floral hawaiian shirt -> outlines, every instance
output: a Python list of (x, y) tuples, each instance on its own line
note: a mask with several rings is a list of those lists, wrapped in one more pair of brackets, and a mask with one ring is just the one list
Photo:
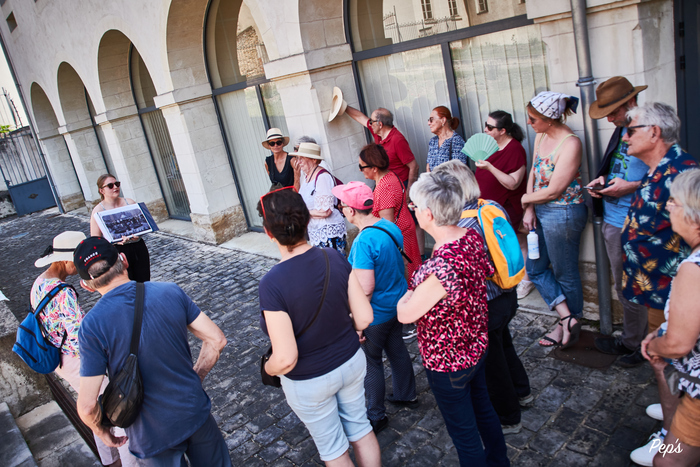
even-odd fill
[(624, 297), (634, 303), (657, 309), (663, 309), (669, 294), (671, 281), (679, 265), (690, 253), (690, 249), (680, 236), (672, 231), (669, 213), (666, 209), (666, 203), (670, 195), (670, 187), (675, 177), (686, 170), (698, 167), (698, 162), (677, 145), (673, 145), (651, 174), (646, 174), (633, 196), (630, 208), (621, 233), (621, 241), (623, 252), (623, 264), (622, 287)]

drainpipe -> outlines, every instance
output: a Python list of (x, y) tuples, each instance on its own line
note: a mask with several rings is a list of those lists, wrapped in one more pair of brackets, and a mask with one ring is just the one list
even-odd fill
[[(592, 71), (586, 13), (586, 0), (570, 0), (571, 5), (573, 28), (579, 77), (576, 85), (580, 88), (581, 102), (583, 114), (585, 141), (589, 173), (595, 173), (600, 163), (600, 158), (597, 122), (590, 117), (588, 112), (591, 103), (595, 101), (594, 86), (596, 82), (592, 75)], [(602, 233), (602, 217), (593, 217), (594, 238), (600, 325), (601, 333), (608, 335), (612, 334), (610, 270)]]
[(60, 213), (64, 215), (65, 211), (59, 197), (51, 174), (45, 160), (45, 156), (42, 150), (38, 136), (35, 131), (34, 125), (32, 119), (32, 115), (23, 96), (23, 89), (15, 73), (14, 67), (5, 43), (4, 39), (0, 33), (0, 46), (1, 46), (13, 80), (18, 91), (19, 97), (28, 119), (28, 125), (35, 142), (39, 157), (45, 172), (53, 196)]

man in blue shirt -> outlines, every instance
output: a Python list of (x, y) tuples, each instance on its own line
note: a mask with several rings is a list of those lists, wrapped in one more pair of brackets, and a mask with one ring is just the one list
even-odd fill
[(356, 181), (334, 187), (332, 193), (343, 203), (343, 213), (349, 221), (361, 230), (354, 241), (348, 258), (353, 270), (372, 306), (374, 317), (373, 321), (360, 337), (367, 362), (367, 373), (365, 379), (365, 392), (368, 398), (368, 417), (375, 432), (382, 431), (388, 424), (384, 403), (385, 387), (382, 353), (386, 352), (392, 370), (393, 396), (386, 398), (392, 403), (413, 408), (419, 406), (416, 399), (415, 378), (411, 360), (402, 337), (402, 326), (397, 319), (397, 302), (408, 291), (404, 273), (405, 268), (402, 256), (403, 237), (401, 231), (395, 224), (372, 216), (373, 196), (372, 190), (364, 183)]
[(602, 230), (615, 284), (616, 291), (623, 308), (623, 331), (621, 337), (602, 337), (595, 340), (595, 347), (603, 353), (623, 356), (618, 362), (621, 366), (630, 367), (641, 365), (645, 361), (639, 350), (640, 345), (647, 333), (647, 307), (631, 302), (624, 297), (622, 291), (622, 258), (621, 231), (631, 203), (633, 194), (639, 186), (641, 180), (649, 169), (647, 165), (639, 159), (627, 153), (628, 144), (622, 139), (626, 133), (627, 111), (637, 106), (637, 94), (648, 86), (633, 86), (626, 78), (617, 76), (602, 83), (596, 90), (597, 100), (591, 104), (590, 116), (595, 119), (605, 118), (616, 126), (595, 179), (586, 187), (593, 198), (594, 214), (603, 217)]
[[(185, 454), (192, 466), (231, 466), (228, 450), (216, 423), (210, 413), (211, 401), (202, 386), (202, 381), (217, 361), (226, 343), (223, 333), (192, 301), (175, 283), (146, 282), (143, 306), (143, 316), (138, 355), (138, 363), (144, 390), (143, 403), (133, 424), (125, 428), (131, 452), (140, 459), (139, 465), (149, 466), (184, 465)], [(114, 436), (101, 422), (102, 414), (98, 396), (106, 371), (112, 377), (118, 374), (128, 358), (135, 311), (136, 283), (128, 279), (126, 257), (104, 238), (90, 237), (79, 244), (74, 253), (74, 262), (81, 277), (83, 287), (100, 293), (102, 297), (83, 320), (79, 334), (81, 354), (80, 389), (77, 405), (79, 416), (108, 446), (117, 447), (124, 444), (127, 438)], [(197, 361), (193, 367), (188, 339), (188, 329), (203, 342)]]

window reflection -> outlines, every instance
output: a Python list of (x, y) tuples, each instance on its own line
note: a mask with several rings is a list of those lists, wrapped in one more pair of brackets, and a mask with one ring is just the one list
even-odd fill
[(361, 51), (443, 33), (520, 15), (526, 14), (525, 2), (521, 0), (388, 0), (381, 1), (373, 0), (351, 0), (349, 9), (354, 50)]

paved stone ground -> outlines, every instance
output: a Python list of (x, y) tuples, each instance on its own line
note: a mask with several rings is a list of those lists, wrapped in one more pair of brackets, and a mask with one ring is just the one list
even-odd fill
[[(269, 342), (260, 330), (257, 290), (258, 281), (275, 262), (268, 258), (198, 243), (161, 233), (148, 235), (147, 241), (152, 260), (152, 279), (177, 282), (223, 330), (229, 343), (204, 385), (213, 402), (213, 412), (226, 439), (234, 466), (255, 466), (317, 465), (321, 462), (307, 431), (287, 405), (280, 390), (263, 386), (259, 380), (259, 359)], [(529, 373), (536, 400), (534, 407), (523, 411), (523, 432), (506, 436), (510, 458), (514, 466), (629, 466), (629, 451), (643, 444), (650, 433), (658, 428), (658, 423), (645, 415), (645, 406), (658, 400), (655, 385), (649, 366), (627, 370), (614, 365), (604, 372), (548, 358), (548, 352), (537, 345), (537, 341), (555, 321), (551, 316), (523, 312), (518, 314), (511, 325), (516, 346)], [(382, 449), (383, 464), (387, 466), (457, 466), (457, 456), (427, 383), (415, 340), (409, 346), (417, 376), (420, 407), (412, 410), (387, 405), (390, 419), (389, 427), (377, 436)], [(65, 230), (88, 230), (87, 218), (76, 215), (59, 215), (45, 211), (20, 218), (12, 217), (0, 221), (0, 288), (10, 299), (9, 306), (19, 319), (23, 318), (29, 290), (39, 271), (32, 264), (55, 235)], [(98, 297), (83, 291), (79, 299), (87, 311)]]

